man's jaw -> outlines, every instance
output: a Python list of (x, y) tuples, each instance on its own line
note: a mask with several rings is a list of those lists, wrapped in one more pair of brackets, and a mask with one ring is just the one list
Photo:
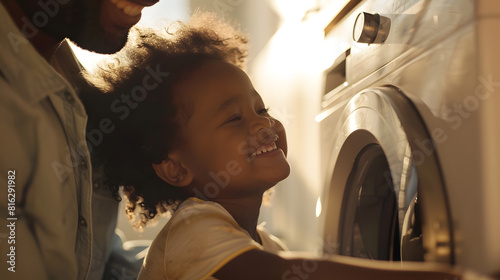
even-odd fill
[(135, 17), (141, 14), (142, 10), (145, 6), (143, 5), (138, 4), (125, 0), (110, 0), (111, 3), (125, 14), (131, 17)]
[[(136, 24), (141, 18), (143, 8), (152, 5), (159, 0), (104, 0), (101, 4), (99, 17), (96, 22), (93, 29), (87, 30), (77, 42), (78, 45), (86, 49), (101, 53), (110, 54), (118, 51), (125, 45), (130, 28)], [(87, 25), (92, 27), (92, 24)]]

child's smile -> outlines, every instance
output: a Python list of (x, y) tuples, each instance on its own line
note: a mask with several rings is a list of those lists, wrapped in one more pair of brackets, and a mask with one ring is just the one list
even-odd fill
[(202, 191), (204, 186), (211, 183), (213, 179), (210, 175), (227, 169), (228, 164), (238, 167), (239, 172), (230, 175), (228, 186), (218, 192), (218, 197), (226, 198), (250, 194), (260, 194), (288, 176), (290, 168), (286, 159), (287, 148), (285, 131), (281, 123), (270, 116), (260, 96), (254, 89), (247, 75), (240, 69), (226, 62), (207, 60), (183, 82), (177, 88), (177, 94), (185, 108), (189, 108), (191, 113), (186, 123), (181, 130), (181, 138), (185, 144), (179, 149), (187, 168), (194, 178), (191, 187)]
[(275, 136), (272, 143), (264, 144), (258, 147), (255, 152), (252, 153), (251, 156), (252, 159), (256, 157), (257, 156), (269, 156), (269, 152), (271, 155), (275, 155), (277, 153), (270, 153), (273, 151), (276, 151), (277, 149), (276, 141), (280, 138), (276, 135)]

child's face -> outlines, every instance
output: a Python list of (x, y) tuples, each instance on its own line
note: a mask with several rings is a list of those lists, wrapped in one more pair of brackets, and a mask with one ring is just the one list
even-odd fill
[(288, 176), (290, 171), (289, 165), (286, 159), (287, 148), (285, 131), (281, 123), (269, 116), (266, 108), (259, 94), (255, 91), (251, 82), (246, 74), (240, 69), (228, 63), (214, 60), (207, 60), (189, 78), (176, 88), (177, 93), (189, 107), (191, 116), (186, 125), (181, 127), (181, 136), (185, 144), (179, 150), (188, 169), (194, 177), (191, 187), (194, 187), (206, 197), (211, 198), (229, 198), (250, 195), (260, 194)]

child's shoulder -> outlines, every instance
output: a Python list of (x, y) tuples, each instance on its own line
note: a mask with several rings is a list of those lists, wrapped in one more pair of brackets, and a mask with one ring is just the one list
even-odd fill
[(202, 200), (194, 197), (190, 197), (182, 202), (177, 208), (175, 212), (167, 224), (168, 227), (188, 226), (194, 223), (211, 223), (219, 221), (226, 223), (236, 223), (232, 218), (231, 214), (226, 211), (224, 207), (219, 204), (215, 202)]

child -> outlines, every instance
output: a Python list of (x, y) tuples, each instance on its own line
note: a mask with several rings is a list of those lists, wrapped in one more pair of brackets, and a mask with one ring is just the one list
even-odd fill
[[(92, 148), (95, 167), (104, 169), (106, 183), (116, 192), (121, 185), (129, 201), (127, 212), (131, 215), (139, 206), (142, 217), (138, 223), (145, 224), (160, 212), (173, 212), (172, 217), (152, 243), (138, 279), (329, 279), (333, 278), (374, 279), (376, 270), (325, 260), (287, 259), (280, 257), (277, 253), (284, 250), (284, 245), (256, 224), (264, 192), (289, 175), (290, 168), (286, 158), (287, 146), (285, 131), (281, 123), (269, 115), (266, 106), (242, 69), (246, 53), (244, 36), (211, 15), (197, 13), (188, 24), (179, 23), (162, 31), (136, 29), (124, 50), (116, 56), (114, 61), (88, 77), (93, 84), (99, 86), (105, 94), (89, 94), (84, 98), (89, 114), (89, 133), (97, 129), (102, 135)], [(453, 279), (452, 274), (440, 273), (428, 274), (424, 272), (415, 273), (391, 270), (379, 272), (381, 279)]]

